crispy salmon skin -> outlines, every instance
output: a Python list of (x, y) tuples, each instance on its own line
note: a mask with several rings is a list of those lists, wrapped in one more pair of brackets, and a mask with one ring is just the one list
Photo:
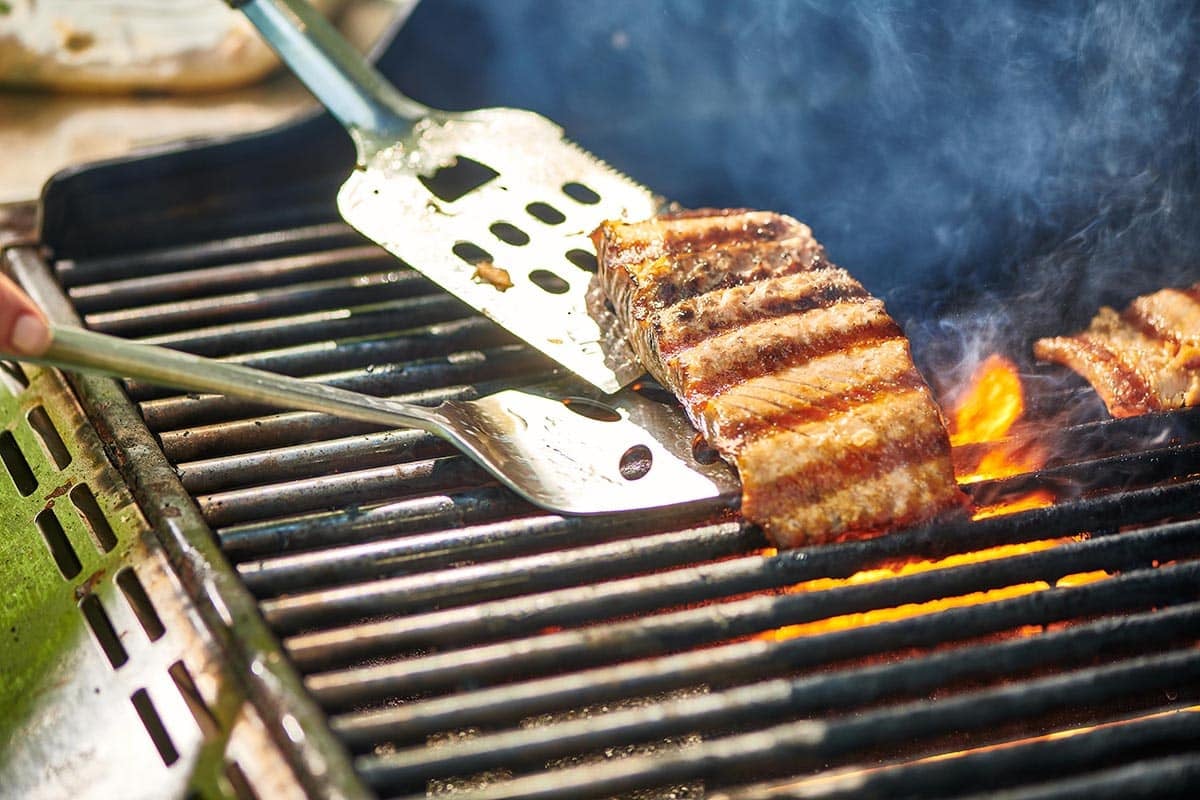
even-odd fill
[(633, 223), (605, 222), (592, 234), (599, 260), (599, 279), (646, 370), (677, 395), (691, 420), (715, 450), (737, 467), (743, 486), (742, 512), (783, 549), (844, 538), (869, 536), (923, 521), (966, 503), (954, 479), (947, 428), (929, 389), (913, 363), (908, 342), (880, 302), (846, 271), (830, 263), (809, 228), (791, 217), (771, 212), (736, 210), (692, 210)]
[(1183, 289), (1169, 288), (1134, 299), (1124, 311), (1119, 313), (1110, 307), (1102, 307), (1086, 329), (1074, 335), (1041, 339), (1034, 343), (1034, 353), (1037, 358), (1069, 367), (1084, 377), (1098, 393), (1113, 417), (1128, 417), (1196, 405), (1200, 400), (1200, 283)]

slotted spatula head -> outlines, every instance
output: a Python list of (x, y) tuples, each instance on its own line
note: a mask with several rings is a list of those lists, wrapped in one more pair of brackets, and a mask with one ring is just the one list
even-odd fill
[(511, 109), (490, 109), (461, 114), (431, 114), (417, 122), (405, 137), (375, 152), (343, 185), (337, 201), (343, 217), (360, 231), (493, 320), (604, 391), (614, 392), (644, 372), (614, 321), (603, 319), (602, 303), (588, 309), (588, 289), (597, 265), (588, 235), (605, 219), (641, 219), (654, 215), (657, 204), (651, 193), (564, 139), (560, 127), (537, 114)]
[(645, 219), (661, 206), (654, 194), (566, 140), (560, 127), (535, 113), (511, 109), (490, 109), (460, 113), (438, 112), (402, 96), (302, 0), (229, 0), (246, 14), (289, 66), (344, 125), (358, 145), (358, 164), (338, 195), (339, 210), (351, 225), (488, 317), (605, 392), (614, 392), (644, 372), (592, 284), (596, 264), (588, 234), (606, 219)]

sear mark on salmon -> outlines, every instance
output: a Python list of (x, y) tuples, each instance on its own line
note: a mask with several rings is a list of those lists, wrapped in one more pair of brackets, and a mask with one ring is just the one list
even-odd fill
[(777, 546), (786, 548), (839, 539), (865, 537), (921, 522), (967, 503), (955, 482), (945, 422), (931, 392), (912, 361), (908, 341), (880, 302), (846, 271), (830, 263), (808, 226), (777, 213), (737, 209), (686, 211), (635, 223), (605, 222), (592, 234), (598, 256), (600, 281), (645, 368), (661, 383), (672, 390), (710, 446), (738, 469), (743, 485), (742, 513), (760, 525)]

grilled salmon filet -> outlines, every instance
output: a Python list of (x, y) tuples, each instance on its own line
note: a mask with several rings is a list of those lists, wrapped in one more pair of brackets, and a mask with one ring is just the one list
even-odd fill
[(1079, 373), (1095, 388), (1113, 417), (1127, 417), (1196, 405), (1200, 400), (1200, 284), (1180, 289), (1168, 288), (1135, 299), (1120, 313), (1107, 306), (1101, 308), (1087, 329), (1071, 336), (1046, 338), (1034, 343), (1034, 355), (1041, 360), (1063, 364)]
[(929, 389), (913, 363), (906, 338), (878, 300), (844, 270), (831, 264), (809, 228), (791, 217), (769, 212), (740, 210), (697, 210), (663, 215), (637, 223), (604, 222), (592, 235), (598, 253), (599, 279), (644, 366), (661, 383), (672, 390), (712, 448), (737, 467), (743, 486), (742, 512), (782, 548), (845, 538), (866, 537), (911, 524), (966, 504), (954, 478), (946, 425)]

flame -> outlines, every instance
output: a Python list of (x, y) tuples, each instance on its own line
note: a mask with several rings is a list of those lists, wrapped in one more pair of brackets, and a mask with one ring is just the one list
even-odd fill
[(1001, 355), (993, 354), (984, 360), (975, 371), (970, 387), (958, 403), (953, 415), (951, 446), (996, 441), (1003, 438), (1022, 415), (1025, 407), (1024, 392), (1015, 364)]
[[(838, 616), (802, 624), (787, 626), (762, 633), (762, 639), (780, 640), (899, 620), (964, 606), (997, 601), (1048, 589), (1050, 585), (1043, 581), (1035, 581), (968, 594)], [(1069, 537), (998, 546), (978, 551), (952, 555), (942, 559), (915, 561), (894, 567), (863, 570), (845, 579), (821, 578), (789, 587), (788, 592), (807, 592), (820, 591), (997, 559), (1007, 558), (1046, 550), (1074, 540)], [(1057, 581), (1057, 585), (1079, 585), (1110, 577), (1105, 571), (1069, 575)], [(1039, 633), (1041, 629), (1037, 628), (1023, 633)]]
[(1044, 464), (1045, 453), (1032, 442), (1011, 435), (1022, 419), (1025, 411), (1025, 395), (1016, 364), (1003, 356), (994, 353), (981, 362), (972, 377), (968, 388), (955, 404), (950, 423), (950, 441), (955, 450), (954, 457), (956, 476), (961, 484), (1006, 477), (1036, 470)]
[(1010, 500), (996, 504), (980, 506), (976, 508), (972, 516), (973, 521), (1033, 509), (1047, 507), (1053, 504), (1056, 498), (1052, 493), (1046, 490), (1037, 490)]

